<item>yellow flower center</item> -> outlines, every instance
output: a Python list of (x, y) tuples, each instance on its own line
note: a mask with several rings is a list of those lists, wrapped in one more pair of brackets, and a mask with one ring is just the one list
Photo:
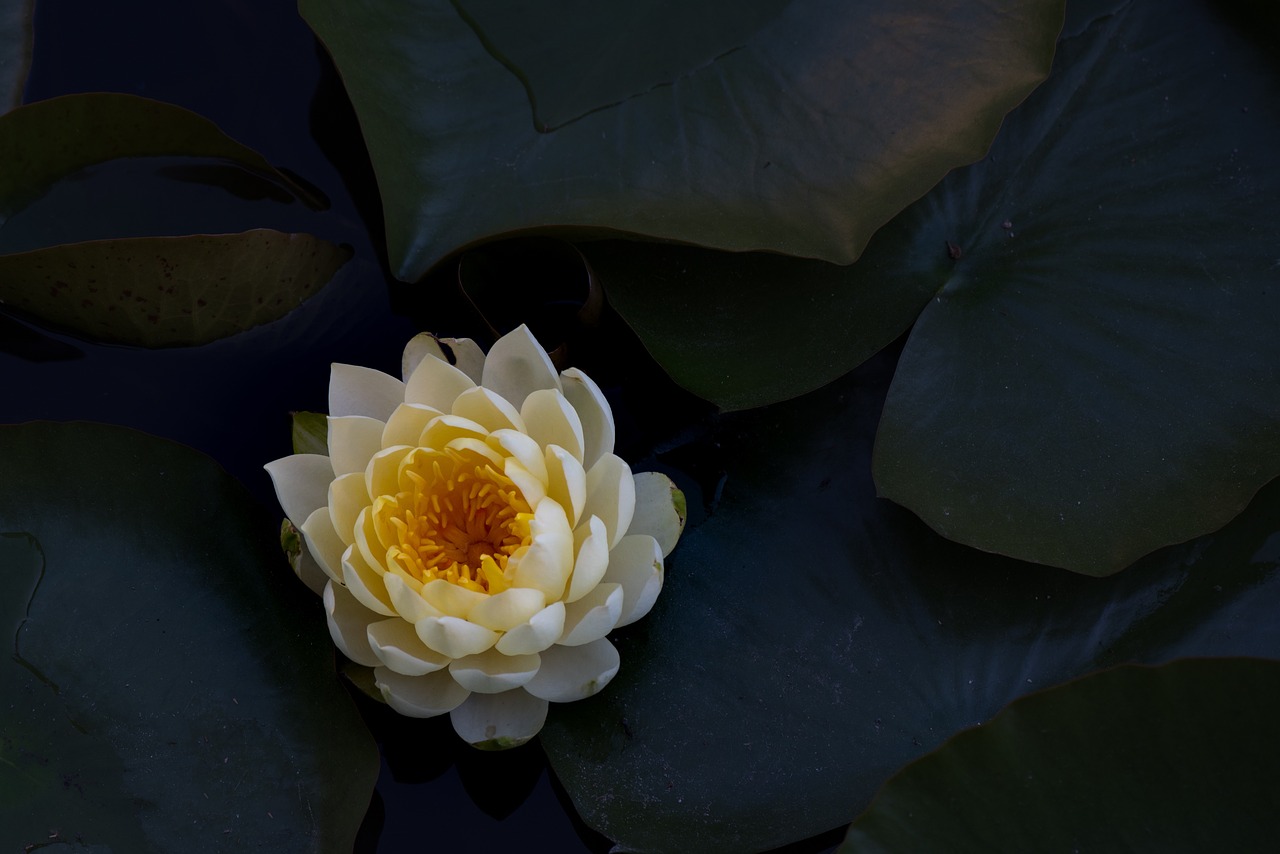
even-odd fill
[(519, 489), (484, 454), (471, 450), (417, 448), (401, 462), (397, 495), (376, 498), (373, 507), (375, 529), (387, 547), (388, 567), (396, 566), (423, 583), (439, 578), (477, 592), (498, 593), (510, 586), (504, 574), (510, 555), (531, 542), (529, 523), (534, 515)]

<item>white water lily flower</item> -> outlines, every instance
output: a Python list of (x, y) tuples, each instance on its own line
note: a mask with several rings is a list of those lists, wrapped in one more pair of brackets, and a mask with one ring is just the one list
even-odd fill
[(683, 522), (683, 498), (665, 475), (633, 472), (614, 452), (614, 419), (596, 383), (574, 368), (558, 374), (540, 345), (523, 325), (497, 341), (487, 356), (469, 339), (447, 340), (454, 364), (430, 335), (415, 337), (404, 350), (403, 381), (371, 369), (334, 363), (329, 390), (328, 455), (296, 454), (266, 465), (285, 513), (302, 533), (306, 548), (298, 574), (323, 596), (331, 636), (348, 659), (374, 668), (375, 681), (387, 703), (405, 715), (426, 717), (449, 713), (456, 732), (472, 744), (489, 748), (521, 745), (541, 730), (550, 703), (590, 697), (607, 685), (619, 669), (619, 655), (605, 635), (647, 614), (663, 584), (663, 559), (675, 545)]

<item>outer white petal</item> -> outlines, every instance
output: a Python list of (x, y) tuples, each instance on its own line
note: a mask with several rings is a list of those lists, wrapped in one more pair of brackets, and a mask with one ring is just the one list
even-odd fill
[(486, 440), (490, 446), (516, 459), (527, 471), (535, 476), (545, 485), (548, 479), (546, 468), (544, 449), (532, 437), (521, 431), (507, 429), (494, 431)]
[(430, 333), (424, 332), (416, 335), (407, 343), (402, 354), (401, 367), (401, 376), (407, 382), (413, 373), (424, 358), (431, 357), (447, 362), (449, 361), (436, 337)]
[(399, 713), (410, 717), (427, 718), (453, 711), (468, 698), (469, 692), (456, 683), (446, 669), (420, 676), (404, 676), (384, 667), (377, 667), (374, 673), (375, 683), (388, 704)]
[(510, 655), (516, 655), (540, 652), (553, 645), (563, 632), (566, 610), (564, 602), (556, 601), (544, 608), (524, 623), (504, 633), (495, 646), (498, 651)]
[(485, 652), (454, 660), (449, 666), (450, 673), (459, 684), (471, 691), (486, 694), (493, 694), (521, 687), (533, 678), (540, 666), (539, 654), (508, 656), (491, 649)]
[(525, 400), (520, 413), (524, 420), (528, 434), (544, 447), (553, 444), (560, 446), (581, 460), (584, 452), (584, 437), (583, 428), (577, 413), (560, 391), (543, 389), (532, 393)]
[(616, 432), (615, 423), (609, 404), (596, 383), (578, 369), (570, 368), (560, 374), (565, 397), (577, 412), (583, 428), (584, 444), (583, 464), (588, 469), (604, 454), (613, 452)]
[(322, 595), (325, 586), (331, 579), (312, 554), (307, 548), (303, 548), (297, 558), (293, 567), (296, 576), (314, 593)]
[(345, 545), (350, 545), (355, 542), (354, 531), (359, 512), (371, 504), (363, 473), (351, 473), (334, 479), (329, 486), (327, 502), (333, 527)]
[(382, 665), (397, 673), (408, 676), (419, 676), (440, 670), (450, 664), (450, 660), (425, 646), (417, 635), (414, 626), (398, 616), (372, 623), (368, 626), (367, 635), (368, 644)]
[(466, 374), (441, 359), (431, 358), (424, 358), (416, 368), (405, 385), (404, 402), (423, 404), (445, 412), (451, 411), (452, 405), (457, 396), (475, 385)]
[(624, 605), (624, 593), (620, 584), (600, 583), (586, 596), (566, 606), (565, 630), (557, 644), (567, 646), (578, 646), (601, 639), (616, 627)]
[(518, 551), (508, 563), (508, 570), (520, 555), (512, 579), (514, 586), (536, 588), (544, 593), (548, 601), (561, 599), (573, 567), (573, 534), (564, 511), (559, 504), (549, 499), (543, 499), (534, 510), (534, 518), (530, 523), (531, 543), (522, 554)]
[(327, 420), (327, 440), (334, 476), (356, 472), (363, 472), (374, 454), (382, 448), (381, 441), (385, 425), (382, 421), (364, 416), (330, 416)]
[(278, 500), (286, 516), (297, 528), (317, 508), (327, 505), (329, 486), (333, 479), (332, 467), (328, 456), (312, 454), (297, 454), (272, 461), (264, 466), (272, 480)]
[(580, 599), (592, 590), (602, 579), (606, 571), (610, 560), (608, 532), (603, 522), (597, 516), (592, 516), (574, 531), (576, 558), (568, 592), (564, 600), (571, 603)]
[(485, 359), (485, 354), (478, 344), (469, 338), (443, 338), (439, 340), (452, 350), (455, 360), (454, 364), (477, 384), (481, 384)]
[(587, 499), (584, 511), (585, 516), (597, 515), (604, 522), (609, 534), (611, 547), (616, 546), (630, 526), (636, 503), (635, 482), (628, 465), (616, 455), (606, 454), (587, 472)]
[(387, 421), (382, 437), (381, 446), (386, 447), (397, 445), (417, 446), (423, 430), (432, 419), (443, 414), (437, 409), (421, 404), (401, 403)]
[(525, 588), (513, 587), (499, 593), (490, 595), (470, 609), (466, 619), (496, 631), (507, 631), (526, 622), (545, 607), (546, 601), (545, 595), (540, 591), (533, 588)]
[(481, 385), (496, 392), (519, 409), (529, 394), (540, 389), (551, 389), (560, 390), (561, 386), (557, 373), (547, 354), (524, 324), (498, 339), (490, 350), (484, 364)]
[(426, 645), (436, 651), (451, 658), (460, 658), (482, 652), (492, 647), (500, 637), (498, 633), (484, 627), (453, 616), (427, 617), (414, 625), (419, 636)]
[(331, 582), (324, 588), (323, 597), (329, 630), (334, 643), (345, 656), (355, 662), (367, 666), (377, 666), (380, 662), (368, 642), (367, 631), (370, 624), (383, 618), (361, 605), (348, 591), (335, 583)]
[(458, 735), (476, 748), (490, 750), (507, 749), (526, 743), (538, 733), (545, 722), (548, 706), (547, 701), (534, 697), (520, 688), (499, 694), (473, 694), (450, 714), (451, 722)]
[(395, 573), (389, 572), (382, 577), (392, 604), (402, 619), (415, 624), (422, 619), (433, 616), (437, 617), (445, 615), (425, 601), (418, 590), (413, 588), (407, 580)]
[(586, 493), (586, 473), (580, 461), (567, 451), (557, 445), (548, 445), (545, 454), (545, 463), (548, 474), (547, 494), (565, 509), (571, 527), (577, 526), (585, 505)]
[(621, 583), (624, 593), (624, 606), (617, 627), (628, 625), (646, 615), (652, 607), (662, 588), (664, 577), (663, 555), (657, 541), (647, 535), (628, 535), (610, 553), (609, 565), (604, 578), (605, 583)]
[(524, 687), (529, 693), (552, 702), (570, 702), (591, 696), (603, 689), (618, 672), (620, 661), (617, 651), (607, 639), (601, 639), (592, 643), (577, 647), (553, 646), (541, 654), (542, 662), (537, 675)]
[(367, 467), (363, 471), (366, 489), (366, 493), (371, 499), (383, 495), (395, 495), (399, 490), (399, 467), (404, 457), (414, 449), (406, 445), (398, 445), (382, 449), (374, 454)]
[(635, 494), (635, 510), (627, 534), (648, 534), (658, 541), (663, 557), (667, 556), (674, 548), (683, 530), (687, 513), (685, 497), (670, 478), (660, 472), (643, 472), (634, 474)]
[(385, 422), (398, 405), (404, 401), (405, 385), (399, 380), (383, 372), (363, 367), (334, 363), (331, 368), (331, 377), (329, 387), (329, 415), (336, 417), (355, 415), (370, 417)]
[(458, 396), (453, 405), (452, 413), (482, 424), (490, 432), (498, 430), (515, 430), (521, 432), (525, 432), (525, 423), (517, 409), (497, 392), (484, 387), (476, 387)]
[(346, 546), (334, 530), (327, 507), (319, 507), (309, 516), (300, 528), (308, 551), (325, 575), (342, 584), (342, 569), (341, 562)]
[(343, 577), (347, 590), (366, 608), (384, 616), (395, 616), (395, 611), (391, 604), (381, 575), (369, 566), (355, 546), (348, 546), (342, 559)]

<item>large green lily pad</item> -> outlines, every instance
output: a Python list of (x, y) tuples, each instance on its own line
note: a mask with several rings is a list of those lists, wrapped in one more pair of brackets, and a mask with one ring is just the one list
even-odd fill
[(1036, 0), (999, 8), (972, 0), (861, 0), (763, 0), (727, 5), (706, 0), (693, 3), (597, 4), (577, 0), (513, 6), (488, 0), (434, 0), (418, 3), (303, 0), (299, 9), (333, 56), (361, 122), (382, 192), (392, 269), (401, 279), (416, 281), (438, 260), (463, 246), (511, 232), (548, 227), (624, 232), (734, 250), (763, 249), (848, 263), (858, 256), (872, 232), (926, 191), (951, 168), (982, 156), (1006, 112), (1044, 78), (1062, 19), (1063, 0)]
[(1125, 660), (1155, 662), (1182, 655), (1280, 655), (1280, 483), (1265, 490), (1250, 509), (1220, 532), (1151, 556), (1121, 575), (1100, 579), (1027, 564), (960, 546), (933, 533), (909, 512), (877, 497), (870, 476), (870, 450), (890, 368), (877, 362), (797, 401), (722, 417), (718, 430), (679, 453), (725, 475), (706, 484), (711, 514), (699, 523), (697, 491), (690, 487), (691, 525), (668, 561), (665, 588), (650, 616), (617, 636), (622, 671), (599, 697), (553, 709), (541, 738), (554, 768), (584, 819), (626, 850), (748, 851), (769, 849), (850, 822), (891, 774), (958, 731), (986, 721), (1008, 702), (1028, 692)]
[(952, 852), (1031, 851), (1267, 851), (1280, 836), (1280, 725), (1280, 662), (1251, 659), (1191, 659), (1156, 667), (1121, 667), (1022, 698), (980, 728), (965, 731), (892, 778), (850, 830), (841, 852), (947, 851)]
[(280, 555), (270, 518), (212, 461), (182, 446), (123, 429), (89, 424), (37, 423), (0, 427), (0, 531), (19, 532), (0, 537), (0, 616), (10, 650), (0, 669), (0, 842), (5, 851), (62, 841), (85, 850), (147, 851), (226, 850), (350, 851), (378, 773), (377, 751), (334, 673), (332, 647), (313, 597), (299, 585)]

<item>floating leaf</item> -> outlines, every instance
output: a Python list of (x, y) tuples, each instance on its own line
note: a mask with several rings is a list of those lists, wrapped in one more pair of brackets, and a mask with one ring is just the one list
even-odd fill
[(1148, 850), (1165, 852), (1266, 851), (1280, 838), (1280, 820), (1274, 807), (1280, 794), (1280, 662), (1251, 659), (1180, 660), (1160, 667), (1119, 667), (1019, 699), (983, 726), (960, 733), (938, 750), (895, 774), (850, 830), (841, 852), (947, 851), (951, 852)]
[(836, 3), (819, 0), (756, 0), (727, 7), (709, 0), (601, 6), (580, 0), (518, 6), (486, 0), (437, 0), (417, 4), (302, 0), (299, 9), (333, 56), (356, 108), (382, 191), (392, 269), (400, 278), (414, 282), (445, 254), (499, 234), (548, 226), (618, 231), (736, 250), (765, 249), (846, 263), (858, 257), (870, 234), (957, 165), (975, 160), (986, 150), (1003, 116), (1044, 78), (1062, 16), (1062, 0), (1038, 0), (1000, 8), (972, 0)]
[(378, 771), (377, 751), (334, 674), (331, 644), (311, 596), (290, 574), (267, 521), (248, 495), (210, 460), (181, 446), (123, 429), (89, 424), (35, 424), (0, 427), (0, 453), (6, 475), (0, 483), (0, 531), (26, 532), (0, 537), (0, 626), (9, 631), (11, 650), (0, 667), (0, 843), (8, 851), (60, 841), (100, 850), (181, 851), (215, 844), (215, 848), (350, 852)]

